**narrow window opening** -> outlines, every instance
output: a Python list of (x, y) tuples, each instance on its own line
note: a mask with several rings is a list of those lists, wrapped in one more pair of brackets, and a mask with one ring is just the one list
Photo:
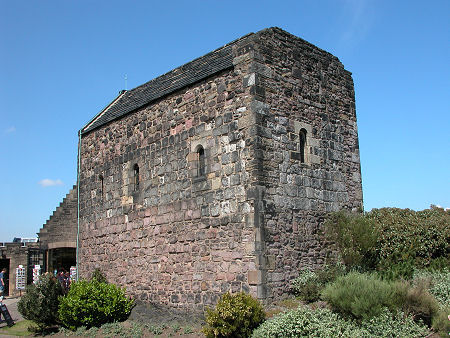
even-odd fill
[(140, 184), (139, 177), (139, 168), (138, 164), (135, 164), (133, 170), (134, 176), (134, 189), (136, 192), (139, 188), (139, 182)]
[(198, 176), (204, 176), (206, 173), (205, 156), (205, 152), (203, 147), (201, 146), (200, 145), (197, 151), (198, 159)]
[(101, 186), (100, 185), (101, 191), (101, 199), (103, 199), (104, 191), (104, 180), (103, 175), (99, 175), (99, 178)]
[(306, 139), (307, 132), (306, 130), (302, 128), (300, 131), (299, 136), (299, 143), (300, 161), (301, 163), (305, 163), (306, 147), (306, 143), (307, 137)]

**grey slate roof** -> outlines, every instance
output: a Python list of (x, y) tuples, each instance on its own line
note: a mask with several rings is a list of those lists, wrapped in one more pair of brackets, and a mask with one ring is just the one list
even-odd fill
[(128, 91), (121, 92), (117, 98), (116, 98), (81, 130), (81, 134), (85, 134), (107, 123), (123, 116), (155, 100), (173, 92), (233, 66), (232, 44), (233, 42), (188, 63), (154, 79), (140, 86)]

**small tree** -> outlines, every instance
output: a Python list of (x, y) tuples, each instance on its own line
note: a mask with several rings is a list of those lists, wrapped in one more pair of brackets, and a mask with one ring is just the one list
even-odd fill
[(50, 274), (45, 274), (41, 276), (36, 284), (27, 286), (25, 295), (22, 296), (18, 304), (18, 310), (24, 318), (33, 321), (41, 331), (48, 327), (58, 324), (58, 315), (59, 297), (63, 295), (63, 290), (58, 280)]

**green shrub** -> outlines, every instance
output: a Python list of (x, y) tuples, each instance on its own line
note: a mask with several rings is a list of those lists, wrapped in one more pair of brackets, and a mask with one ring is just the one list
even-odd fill
[(405, 282), (401, 282), (397, 283), (397, 299), (399, 299), (399, 304), (407, 314), (411, 314), (416, 321), (421, 321), (425, 323), (430, 327), (431, 327), (432, 318), (436, 316), (439, 312), (439, 305), (435, 298), (427, 291), (428, 284), (426, 280), (421, 280), (421, 282), (413, 286)]
[(302, 270), (297, 278), (293, 280), (291, 287), (292, 292), (301, 299), (307, 302), (312, 302), (317, 301), (320, 297), (320, 293), (322, 286), (319, 281), (319, 278), (315, 272), (308, 270)]
[(256, 327), (257, 327), (265, 320), (265, 313), (260, 303), (250, 295), (242, 293), (231, 294), (227, 293), (221, 297), (214, 310), (208, 308), (205, 315), (207, 325), (203, 327), (202, 332), (208, 337), (248, 337)]
[(52, 326), (58, 323), (58, 318), (57, 313), (59, 302), (59, 297), (63, 295), (63, 291), (61, 285), (56, 278), (49, 274), (43, 274), (35, 285), (28, 285), (26, 289), (26, 293), (23, 295), (18, 303), (18, 310), (24, 318), (33, 321), (37, 325), (39, 330), (43, 330), (47, 327)]
[(96, 268), (92, 274), (91, 280), (94, 281), (94, 280), (101, 283), (108, 283), (106, 277), (101, 271), (99, 268)]
[(367, 319), (378, 315), (382, 312), (383, 308), (388, 308), (395, 311), (399, 302), (395, 285), (391, 282), (383, 281), (373, 274), (363, 274), (356, 272), (351, 272), (344, 276), (340, 277), (334, 282), (326, 286), (322, 293), (323, 299), (329, 302), (334, 310), (346, 316), (350, 316), (356, 319)]
[(330, 214), (325, 224), (325, 232), (328, 238), (337, 245), (344, 262), (349, 268), (361, 268), (365, 270), (378, 269), (386, 279), (394, 279), (399, 277), (410, 278), (416, 268), (426, 268), (430, 267), (442, 269), (450, 264), (450, 211), (445, 211), (441, 208), (432, 207), (422, 211), (415, 211), (407, 209), (387, 208), (375, 209), (365, 214), (354, 214), (343, 211)]
[(307, 302), (314, 302), (319, 300), (321, 292), (325, 285), (335, 280), (336, 278), (345, 274), (345, 266), (341, 264), (337, 263), (331, 266), (326, 264), (323, 269), (315, 271), (311, 271), (307, 269), (300, 271), (299, 276), (292, 281), (291, 287), (291, 291), (298, 297), (303, 300)]
[(448, 269), (441, 271), (434, 271), (434, 272), (422, 270), (415, 273), (412, 281), (414, 285), (417, 285), (420, 281), (424, 279), (428, 281), (428, 290), (436, 299), (439, 303), (441, 308), (443, 308), (450, 303), (450, 272)]
[(127, 319), (134, 305), (134, 301), (126, 297), (124, 289), (122, 289), (113, 284), (107, 284), (94, 280), (90, 281), (80, 281), (73, 283), (67, 296), (61, 299), (58, 312), (62, 324), (69, 329), (74, 330), (79, 327), (85, 326), (89, 328), (93, 326), (99, 327), (103, 324), (126, 320)]
[(346, 266), (350, 268), (359, 267), (366, 269), (372, 269), (376, 267), (377, 259), (376, 245), (379, 234), (377, 230), (368, 218), (361, 214), (355, 214), (344, 211), (330, 214), (325, 223), (325, 232), (329, 240), (333, 241), (337, 246), (341, 256)]
[(445, 211), (441, 208), (433, 207), (422, 211), (415, 211), (407, 209), (388, 208), (374, 209), (366, 215), (380, 234), (377, 245), (379, 257), (379, 265), (382, 267), (388, 267), (396, 264), (400, 261), (412, 261), (416, 267), (420, 268), (430, 266), (433, 260), (449, 259), (450, 251), (450, 215), (450, 211)]
[(379, 315), (362, 322), (359, 329), (359, 334), (355, 334), (354, 337), (424, 337), (429, 336), (430, 330), (423, 324), (415, 322), (412, 317), (406, 316), (403, 312), (399, 311), (393, 314), (385, 308)]
[(392, 281), (400, 279), (404, 279), (408, 280), (412, 278), (416, 269), (414, 261), (408, 260), (410, 261), (403, 261), (394, 263), (390, 262), (383, 261), (378, 264), (378, 269), (377, 273), (384, 279), (388, 280), (392, 280)]
[(450, 335), (450, 306), (445, 307), (447, 308), (441, 309), (441, 310), (438, 314), (433, 317), (432, 326), (435, 331), (438, 332), (441, 337), (449, 337)]
[(320, 284), (325, 285), (329, 283), (334, 282), (337, 278), (346, 274), (347, 270), (345, 265), (338, 261), (332, 264), (328, 264), (323, 267), (323, 269), (316, 271), (317, 276)]
[(323, 309), (312, 310), (306, 307), (299, 307), (298, 309), (283, 313), (266, 321), (253, 332), (252, 338), (270, 338), (274, 337), (278, 338), (311, 337), (424, 337), (430, 332), (426, 327), (416, 324), (410, 317), (406, 317), (400, 312), (393, 315), (386, 309), (382, 310), (379, 315), (368, 320), (360, 323), (350, 320), (346, 320), (328, 309)]
[(325, 308), (321, 308), (316, 310), (312, 310), (305, 306), (300, 306), (298, 309), (280, 314), (266, 321), (253, 332), (252, 338), (285, 337), (350, 337), (357, 327), (351, 322), (347, 322), (335, 313)]

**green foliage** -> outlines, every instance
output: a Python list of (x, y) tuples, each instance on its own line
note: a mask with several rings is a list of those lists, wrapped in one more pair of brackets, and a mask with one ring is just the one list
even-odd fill
[(194, 332), (193, 328), (189, 326), (185, 326), (187, 327), (184, 327), (183, 332), (185, 334), (190, 334)]
[(428, 290), (435, 298), (439, 303), (441, 308), (443, 308), (450, 303), (450, 272), (448, 269), (441, 271), (435, 271), (433, 272), (424, 270), (418, 271), (414, 274), (412, 284), (416, 285), (422, 281), (422, 280), (426, 280), (428, 283)]
[(429, 336), (430, 332), (428, 328), (419, 322), (420, 323), (416, 323), (411, 316), (406, 316), (403, 312), (399, 311), (392, 314), (389, 310), (385, 309), (377, 316), (362, 322), (359, 328), (359, 334), (354, 334), (353, 337), (424, 337)]
[(123, 325), (123, 323), (115, 322), (113, 323), (108, 323), (104, 324), (100, 327), (94, 327), (88, 328), (83, 326), (76, 329), (76, 331), (72, 331), (65, 328), (64, 327), (59, 330), (59, 334), (65, 336), (88, 337), (103, 337), (107, 338), (124, 337), (139, 338), (144, 336), (144, 330), (145, 326), (139, 323), (135, 322), (128, 323), (131, 325)]
[(368, 218), (361, 214), (355, 214), (344, 211), (329, 214), (329, 217), (325, 223), (325, 229), (327, 237), (337, 245), (345, 265), (351, 268), (356, 267), (362, 267), (366, 269), (373, 269), (376, 265), (377, 252), (376, 251), (377, 239), (379, 236), (377, 229), (373, 226)]
[(422, 325), (417, 324), (409, 317), (404, 316), (400, 311), (393, 315), (386, 309), (382, 310), (379, 315), (368, 320), (360, 323), (350, 320), (346, 320), (330, 310), (325, 308), (314, 310), (304, 307), (299, 307), (298, 309), (281, 314), (266, 321), (253, 332), (252, 338), (270, 338), (274, 337), (278, 338), (301, 337), (423, 337), (430, 333), (428, 329)]
[(416, 269), (414, 261), (408, 260), (410, 261), (402, 261), (389, 264), (385, 263), (381, 264), (384, 266), (378, 268), (378, 273), (383, 279), (390, 280), (407, 279), (407, 280), (411, 279)]
[(90, 281), (81, 281), (73, 283), (67, 296), (61, 300), (58, 312), (62, 324), (69, 329), (74, 330), (79, 327), (85, 326), (89, 328), (93, 326), (99, 327), (103, 324), (126, 320), (127, 319), (134, 305), (134, 301), (126, 297), (124, 289), (122, 289), (113, 284), (107, 284), (94, 280)]
[(344, 276), (340, 277), (334, 282), (326, 286), (322, 293), (323, 299), (329, 302), (334, 310), (344, 315), (357, 319), (367, 319), (379, 315), (385, 307), (394, 310), (398, 307), (397, 289), (392, 282), (383, 281), (373, 274), (363, 274), (356, 272), (352, 272)]
[(207, 337), (248, 337), (256, 327), (257, 327), (265, 320), (265, 313), (260, 303), (250, 295), (243, 293), (230, 294), (226, 293), (221, 298), (217, 304), (215, 310), (207, 309), (205, 316), (207, 325), (202, 330)]
[(148, 324), (146, 324), (145, 327), (152, 333), (156, 335), (159, 335), (163, 333), (164, 328), (163, 326), (159, 326)]
[(315, 310), (312, 310), (301, 305), (298, 309), (280, 314), (266, 321), (253, 332), (252, 338), (283, 337), (351, 337), (356, 327), (351, 321), (347, 322), (336, 314), (327, 309), (323, 308)]
[(344, 276), (339, 278), (333, 283), (326, 286), (322, 293), (324, 299), (328, 301), (334, 311), (340, 313), (348, 318), (352, 318), (361, 321), (366, 321), (379, 316), (387, 309), (394, 313), (399, 310), (401, 310), (416, 322), (421, 325), (425, 324), (431, 327), (433, 322), (440, 316), (440, 311), (439, 304), (436, 300), (427, 290), (429, 286), (428, 280), (422, 279), (412, 286), (409, 282), (394, 282), (379, 279), (375, 274), (363, 274), (356, 272), (352, 272)]
[(96, 268), (92, 274), (91, 280), (94, 281), (94, 280), (101, 283), (108, 283), (106, 278), (104, 274), (103, 274), (99, 268)]
[(295, 279), (293, 281), (291, 285), (291, 290), (296, 296), (305, 301), (310, 303), (311, 302), (318, 301), (322, 290), (326, 284), (335, 280), (336, 278), (345, 274), (345, 267), (341, 264), (337, 263), (333, 265), (327, 265), (321, 270), (315, 271), (311, 271), (307, 269), (300, 271), (299, 276)]
[(342, 256), (344, 263), (350, 268), (361, 268), (365, 270), (371, 270), (376, 269), (382, 273), (384, 277), (391, 279), (402, 277), (410, 278), (416, 268), (425, 268), (430, 267), (441, 268), (449, 265), (450, 256), (450, 211), (445, 211), (441, 208), (434, 207), (418, 212), (407, 209), (387, 208), (375, 209), (365, 214), (354, 214), (343, 211), (331, 214), (325, 224), (325, 231), (329, 239), (336, 244)]
[(346, 274), (347, 273), (346, 266), (340, 262), (336, 262), (335, 264), (329, 265), (330, 264), (325, 265), (323, 269), (316, 271), (319, 281), (320, 284), (325, 285), (336, 280), (337, 278)]
[(114, 322), (108, 322), (110, 323), (106, 323), (101, 326), (102, 332), (105, 337), (115, 337), (126, 336), (127, 332), (127, 330), (120, 324), (122, 323)]
[(432, 318), (436, 316), (439, 312), (439, 305), (435, 298), (427, 291), (428, 284), (426, 280), (421, 280), (420, 282), (413, 286), (406, 282), (401, 282), (397, 283), (397, 297), (399, 300), (399, 304), (407, 314), (411, 314), (416, 321), (422, 321), (431, 327)]
[(441, 337), (449, 337), (450, 335), (450, 306), (447, 306), (447, 307), (441, 310), (437, 315), (433, 317), (432, 326), (435, 331), (438, 332)]
[(378, 230), (381, 236), (378, 241), (379, 266), (381, 269), (395, 264), (400, 261), (409, 261), (413, 262), (415, 266), (419, 268), (429, 266), (434, 259), (441, 258), (449, 258), (450, 252), (450, 211), (445, 211), (441, 208), (432, 207), (432, 208), (417, 212), (409, 209), (385, 208), (372, 210), (366, 216)]
[(297, 278), (292, 282), (291, 289), (293, 293), (301, 299), (307, 302), (312, 302), (317, 301), (320, 297), (321, 285), (319, 282), (319, 278), (315, 272), (308, 270), (302, 270)]
[(47, 327), (52, 326), (58, 323), (58, 318), (57, 313), (59, 302), (59, 297), (63, 295), (63, 291), (60, 283), (54, 277), (49, 274), (40, 275), (39, 281), (34, 285), (27, 286), (25, 295), (23, 295), (18, 303), (18, 310), (24, 318), (33, 321), (37, 325), (39, 330), (43, 330)]

